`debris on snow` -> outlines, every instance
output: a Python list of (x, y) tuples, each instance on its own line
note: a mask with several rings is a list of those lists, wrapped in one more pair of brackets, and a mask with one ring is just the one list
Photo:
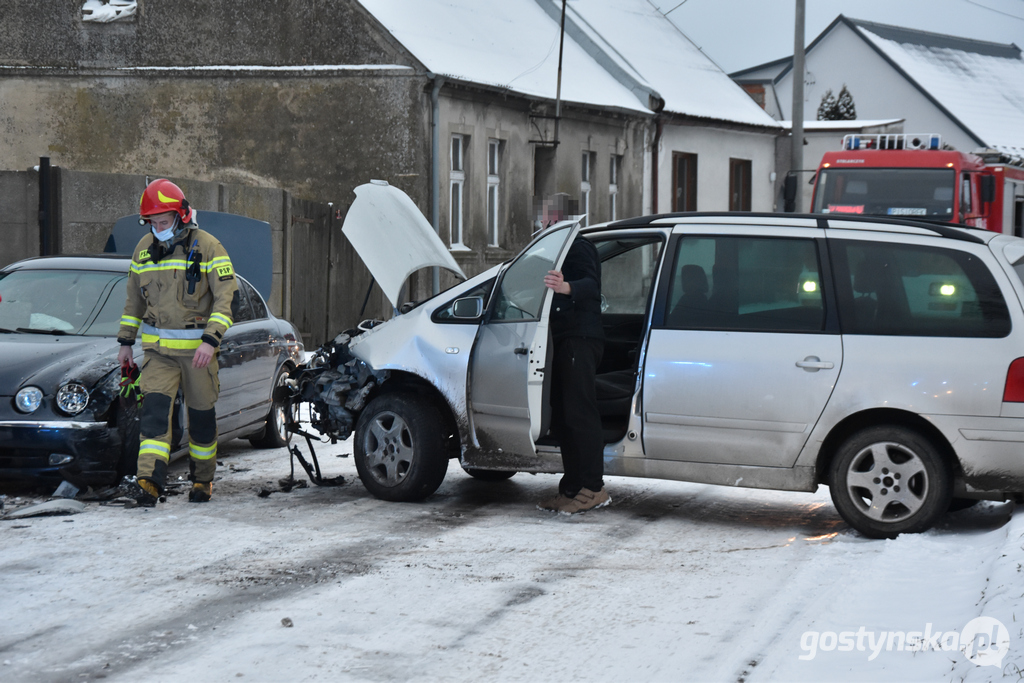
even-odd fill
[(293, 627), (293, 622), (290, 618), (286, 617), (282, 618), (281, 622), (283, 626), (289, 628)]
[(35, 516), (62, 514), (76, 514), (85, 510), (85, 504), (78, 501), (66, 499), (50, 500), (40, 504), (29, 506), (9, 513), (3, 518), (8, 519), (17, 519)]
[(75, 498), (79, 492), (79, 488), (64, 479), (51, 496), (55, 498), (69, 498), (67, 499)]

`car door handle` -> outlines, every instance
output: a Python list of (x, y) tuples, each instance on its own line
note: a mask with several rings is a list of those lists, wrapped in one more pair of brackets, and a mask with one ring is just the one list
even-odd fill
[(796, 362), (796, 366), (812, 372), (822, 369), (834, 369), (834, 362), (822, 361), (816, 356), (807, 356), (804, 360)]
[(521, 346), (514, 348), (513, 352), (518, 355), (525, 355), (529, 352), (525, 345), (521, 345)]

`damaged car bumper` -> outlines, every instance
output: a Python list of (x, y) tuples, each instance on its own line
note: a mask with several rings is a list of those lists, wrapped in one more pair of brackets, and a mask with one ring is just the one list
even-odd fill
[(105, 422), (71, 421), (0, 421), (0, 479), (17, 480), (60, 478), (70, 475), (76, 480), (84, 483), (105, 481), (113, 478), (121, 442)]

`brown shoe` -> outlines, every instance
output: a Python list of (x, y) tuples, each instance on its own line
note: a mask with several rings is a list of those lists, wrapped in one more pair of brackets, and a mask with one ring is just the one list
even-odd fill
[(562, 505), (566, 504), (571, 500), (559, 492), (559, 493), (552, 497), (541, 500), (537, 505), (537, 509), (542, 511), (557, 512)]
[(560, 514), (571, 515), (606, 506), (610, 504), (611, 500), (610, 496), (604, 488), (597, 492), (584, 488), (572, 499), (563, 497), (563, 501), (556, 509)]

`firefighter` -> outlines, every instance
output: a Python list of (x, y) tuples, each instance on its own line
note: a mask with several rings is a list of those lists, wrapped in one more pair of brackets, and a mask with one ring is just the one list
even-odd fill
[(140, 220), (150, 226), (151, 233), (143, 237), (135, 248), (127, 282), (127, 299), (118, 334), (120, 348), (118, 359), (122, 366), (134, 366), (132, 347), (140, 331), (144, 353), (141, 376), (142, 405), (136, 498), (140, 506), (153, 507), (164, 490), (171, 447), (173, 402), (180, 384), (188, 414), (191, 492), (188, 499), (193, 502), (210, 501), (216, 465), (217, 437), (215, 406), (219, 391), (217, 352), (222, 338), (232, 323), (232, 304), (237, 298), (237, 283), (229, 256), (218, 240), (198, 227), (195, 210), (190, 207), (181, 189), (169, 180), (159, 178), (147, 186), (140, 200)]

